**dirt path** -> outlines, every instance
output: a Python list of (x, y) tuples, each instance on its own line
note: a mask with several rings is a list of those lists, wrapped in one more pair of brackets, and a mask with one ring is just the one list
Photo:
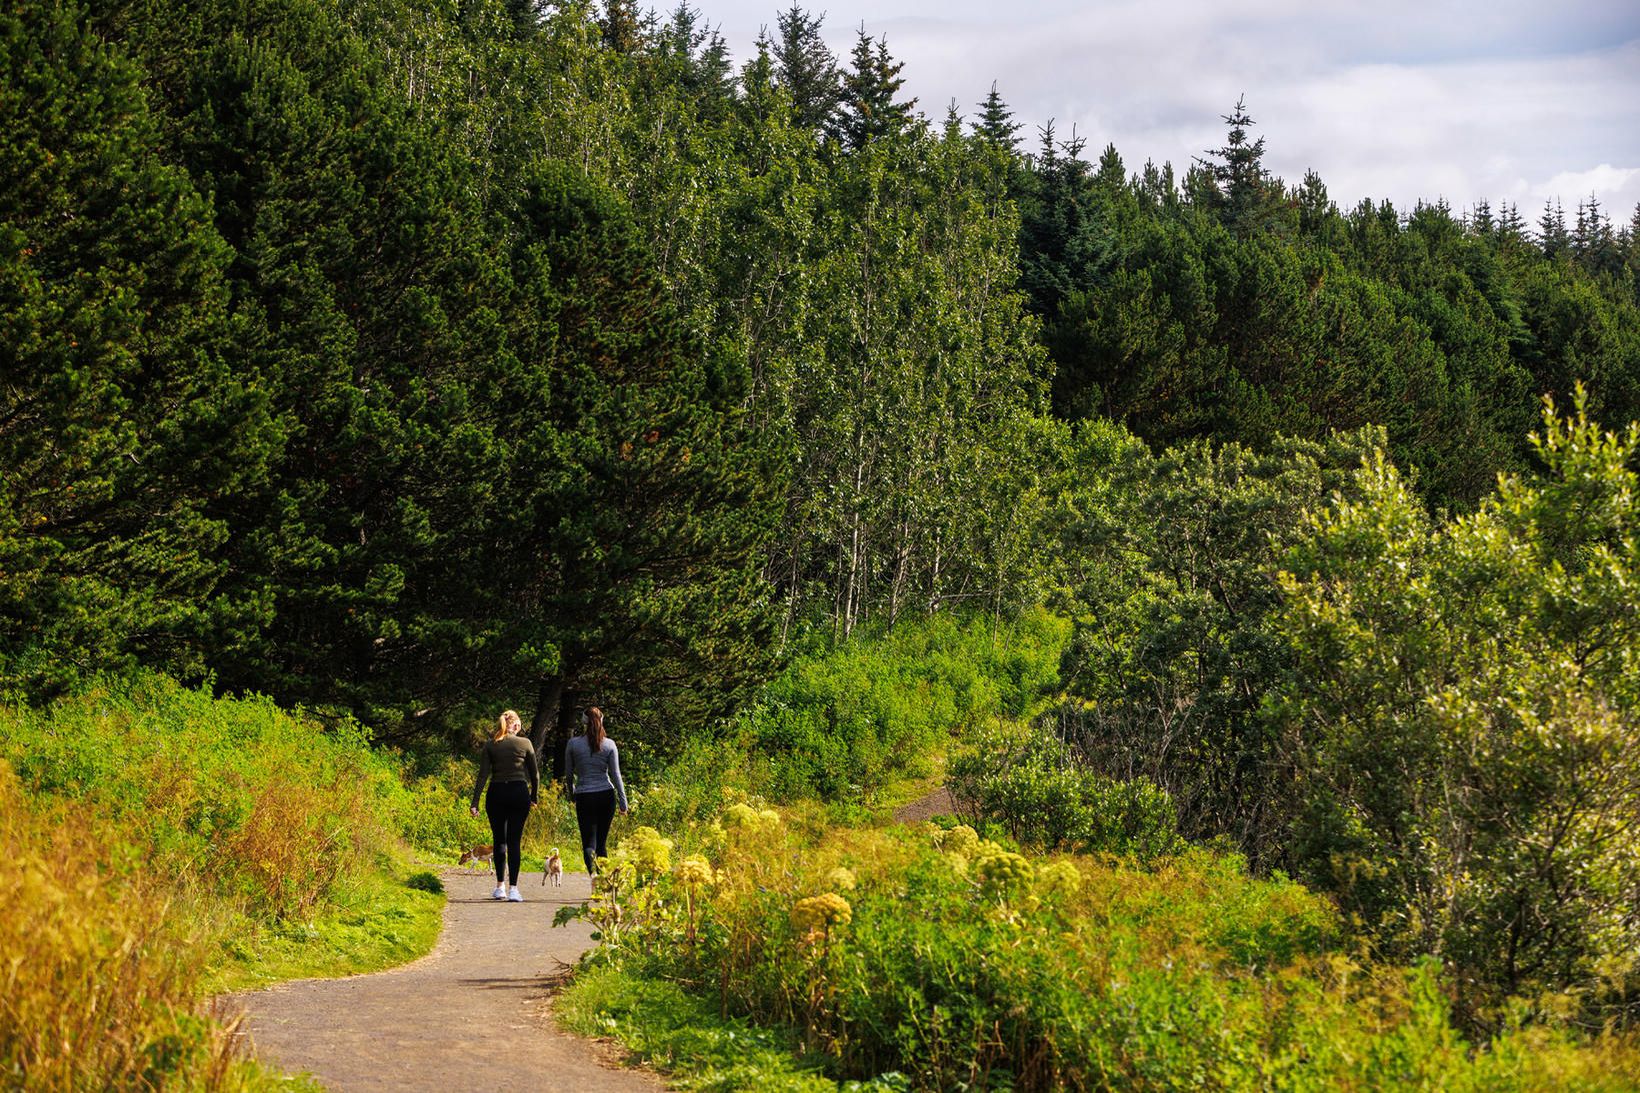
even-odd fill
[(246, 1029), (256, 1056), (289, 1072), (310, 1072), (332, 1091), (421, 1090), (449, 1093), (527, 1089), (584, 1093), (648, 1093), (665, 1088), (652, 1074), (605, 1065), (596, 1044), (555, 1029), (546, 1008), (551, 980), (593, 944), (585, 922), (553, 929), (552, 918), (558, 907), (586, 899), (589, 879), (579, 874), (565, 876), (562, 888), (542, 887), (539, 872), (520, 877), (526, 903), (494, 902), (491, 875), (450, 870), (443, 874), (449, 896), (439, 945), (426, 958), (392, 971), (343, 979), (297, 981), (231, 998), (247, 1012)]
[(906, 824), (915, 823), (930, 819), (937, 815), (950, 815), (955, 813), (955, 803), (948, 788), (940, 786), (916, 800), (903, 805), (894, 811), (895, 822)]

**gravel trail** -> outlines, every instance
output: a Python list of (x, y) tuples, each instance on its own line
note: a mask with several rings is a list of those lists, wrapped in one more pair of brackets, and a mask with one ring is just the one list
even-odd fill
[(290, 1073), (309, 1072), (334, 1093), (393, 1090), (459, 1093), (496, 1090), (576, 1091), (580, 1093), (650, 1093), (665, 1088), (653, 1074), (615, 1067), (605, 1047), (555, 1028), (547, 1004), (556, 978), (594, 943), (584, 921), (553, 929), (552, 918), (558, 907), (586, 900), (589, 880), (584, 874), (565, 875), (561, 888), (542, 886), (539, 872), (521, 876), (522, 905), (491, 900), (492, 875), (448, 869), (443, 875), (448, 894), (442, 934), (434, 951), (420, 960), (386, 972), (340, 979), (296, 981), (227, 999), (247, 1015), (243, 1030), (256, 1056)]

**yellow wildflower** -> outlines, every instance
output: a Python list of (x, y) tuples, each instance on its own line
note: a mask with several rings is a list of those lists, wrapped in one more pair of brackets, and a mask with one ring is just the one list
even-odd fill
[(678, 882), (689, 889), (712, 884), (715, 878), (714, 871), (708, 862), (696, 855), (682, 859), (671, 871)]
[(1074, 864), (1066, 861), (1059, 861), (1043, 867), (1036, 874), (1045, 893), (1052, 895), (1072, 896), (1080, 891), (1084, 878)]
[(791, 920), (794, 927), (801, 933), (828, 932), (832, 927), (845, 925), (851, 921), (852, 910), (848, 902), (839, 894), (829, 892), (800, 900), (792, 907)]
[(1019, 854), (1008, 851), (996, 843), (987, 840), (979, 843), (973, 854), (973, 869), (983, 888), (989, 894), (1001, 897), (1028, 883), (1034, 871), (1031, 863)]

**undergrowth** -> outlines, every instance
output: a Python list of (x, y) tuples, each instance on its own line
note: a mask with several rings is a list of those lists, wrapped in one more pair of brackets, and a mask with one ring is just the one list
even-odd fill
[[(593, 960), (616, 970), (583, 972), (607, 988), (607, 1005), (592, 986), (572, 996), (577, 1027), (612, 1034), (658, 1064), (714, 1089), (765, 1089), (762, 1054), (792, 1044), (796, 1076), (818, 1073), (831, 1082), (906, 1082), (912, 1089), (1415, 1088), (1511, 1090), (1637, 1089), (1640, 1047), (1616, 1036), (1587, 1038), (1551, 1025), (1514, 1026), (1484, 1045), (1466, 1043), (1452, 1024), (1452, 1001), (1434, 964), (1388, 967), (1350, 948), (1332, 905), (1291, 880), (1250, 877), (1237, 856), (1196, 848), (1143, 865), (1111, 855), (1028, 855), (1011, 843), (981, 839), (969, 827), (848, 829), (827, 826), (814, 809), (783, 813), (742, 800), (668, 839), (649, 827), (630, 832), (615, 853), (604, 890), (585, 909), (605, 942)], [(753, 1022), (762, 1030), (744, 1077), (728, 1063), (736, 1022)], [(685, 1026), (719, 1013), (704, 1041)]]
[(393, 756), (371, 750), (361, 732), (347, 725), (324, 728), (259, 699), (220, 699), (152, 674), (107, 682), (43, 708), (0, 709), (0, 770), (3, 774), (0, 937), (0, 1083), (43, 1089), (254, 1087), (262, 1072), (229, 1056), (227, 1027), (211, 1013), (208, 998), (216, 992), (297, 976), (350, 974), (398, 963), (429, 951), (438, 933), (443, 896), (411, 884), (407, 837), (441, 856), (467, 834), (465, 810), (430, 778), (407, 786)]
[(776, 801), (819, 800), (838, 823), (866, 821), (905, 801), (910, 788), (928, 786), (940, 772), (952, 738), (1000, 718), (1027, 719), (1046, 706), (1070, 632), (1069, 622), (1038, 608), (1012, 620), (943, 614), (886, 628), (872, 624), (839, 643), (817, 640), (763, 688), (757, 701), (723, 726), (717, 735), (687, 741), (654, 785), (635, 787), (634, 815), (642, 822), (669, 829), (714, 813), (731, 786)]

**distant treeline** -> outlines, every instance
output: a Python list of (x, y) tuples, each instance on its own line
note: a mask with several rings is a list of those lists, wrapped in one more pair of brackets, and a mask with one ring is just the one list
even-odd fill
[(1111, 147), (1093, 164), (1049, 128), (1029, 155), (1000, 95), (931, 124), (908, 101), (887, 43), (862, 35), (847, 60), (825, 48), (818, 18), (794, 5), (741, 65), (698, 11), (644, 14), (630, 4), (320, 0), (51, 2), (0, 14), (0, 324), (0, 691), (36, 699), (133, 662), (362, 719), (384, 735), (436, 737), (494, 698), (523, 704), (538, 736), (565, 731), (574, 704), (602, 700), (660, 749), (740, 706), (796, 628), (848, 632), (861, 622), (970, 605), (997, 613), (1044, 600), (1086, 565), (1060, 553), (1063, 487), (1077, 476), (1083, 418), (1111, 417), (1156, 447), (1202, 438), (1255, 448), (1377, 423), (1427, 499), (1462, 512), (1476, 504), (1500, 470), (1526, 467), (1538, 396), (1589, 382), (1591, 413), (1610, 423), (1640, 416), (1640, 240), (1585, 201), (1571, 228), (1552, 210), (1534, 234), (1514, 210), (1335, 208), (1314, 174), (1292, 187), (1269, 175), (1239, 104), (1226, 143), (1176, 178), (1170, 166), (1131, 173)]

